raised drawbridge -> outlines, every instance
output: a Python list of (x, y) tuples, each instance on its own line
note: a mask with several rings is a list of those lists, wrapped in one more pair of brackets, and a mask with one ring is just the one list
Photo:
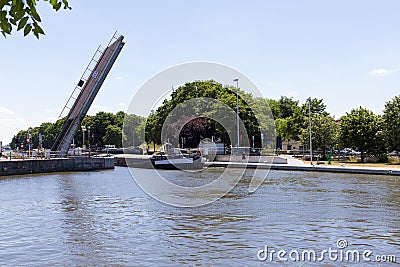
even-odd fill
[(99, 46), (85, 70), (78, 83), (73, 91), (59, 116), (61, 119), (68, 111), (62, 130), (53, 145), (51, 150), (56, 153), (58, 157), (62, 157), (66, 156), (75, 135), (82, 120), (86, 115), (98, 92), (117, 58), (125, 43), (123, 41), (124, 37), (115, 33), (107, 46), (104, 50), (101, 50), (101, 46)]

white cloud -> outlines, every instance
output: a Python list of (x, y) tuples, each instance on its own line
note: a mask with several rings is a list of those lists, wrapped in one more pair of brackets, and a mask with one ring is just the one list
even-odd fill
[(0, 118), (0, 125), (3, 127), (0, 127), (0, 141), (3, 141), (3, 144), (6, 144), (11, 141), (13, 135), (17, 134), (19, 130), (26, 129), (30, 126), (31, 122), (29, 120), (22, 118)]
[(297, 97), (298, 99), (299, 94), (298, 92), (294, 90), (289, 90), (291, 91), (287, 91), (286, 94), (283, 94), (288, 97), (292, 97), (296, 99)]
[(5, 115), (11, 115), (15, 114), (15, 112), (5, 107), (1, 106), (0, 107), (0, 114)]
[(57, 121), (58, 119), (58, 117), (47, 117), (43, 119), (43, 122), (52, 122), (53, 123)]
[(44, 112), (49, 113), (55, 113), (56, 111), (52, 109), (45, 109)]
[(400, 69), (389, 69), (379, 68), (381, 69), (376, 69), (369, 72), (369, 75), (374, 76), (384, 76), (392, 74), (400, 71)]
[(29, 120), (28, 120), (21, 118), (0, 118), (0, 124), (6, 123), (6, 124), (10, 123), (14, 124), (23, 123), (29, 123)]
[(97, 113), (102, 111), (103, 112), (111, 112), (111, 109), (109, 107), (101, 105), (91, 105), (90, 109), (89, 110), (88, 115), (95, 115)]
[(116, 80), (123, 80), (124, 78), (125, 77), (118, 76), (117, 75)]

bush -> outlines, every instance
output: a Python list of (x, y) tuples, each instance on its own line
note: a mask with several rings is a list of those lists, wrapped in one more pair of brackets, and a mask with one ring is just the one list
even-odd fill
[(382, 154), (378, 155), (378, 162), (381, 163), (387, 163), (389, 162), (389, 158), (387, 154)]
[(388, 160), (390, 164), (400, 164), (400, 158), (396, 156), (397, 157), (389, 157)]
[(349, 158), (349, 162), (355, 163), (359, 162), (358, 157), (350, 156)]

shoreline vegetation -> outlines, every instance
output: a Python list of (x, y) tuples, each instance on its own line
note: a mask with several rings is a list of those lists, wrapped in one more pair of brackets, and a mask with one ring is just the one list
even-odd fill
[[(83, 143), (82, 136), (86, 133), (86, 140), (85, 145), (90, 145), (94, 149), (100, 149), (109, 143), (117, 147), (141, 145), (152, 150), (162, 144), (160, 135), (163, 124), (170, 112), (177, 106), (187, 100), (202, 97), (212, 98), (222, 102), (234, 110), (237, 104), (240, 118), (243, 122), (249, 135), (255, 138), (249, 141), (249, 146), (254, 146), (257, 150), (266, 149), (266, 139), (271, 151), (291, 141), (301, 141), (303, 151), (309, 149), (309, 118), (312, 123), (312, 136), (313, 152), (319, 154), (321, 160), (325, 160), (330, 155), (340, 153), (341, 150), (346, 149), (359, 153), (357, 161), (365, 162), (367, 158), (382, 163), (399, 164), (400, 134), (400, 95), (386, 102), (382, 115), (378, 115), (363, 107), (354, 108), (339, 119), (327, 113), (323, 99), (309, 98), (304, 104), (290, 97), (282, 96), (278, 99), (268, 99), (254, 96), (239, 89), (238, 104), (236, 103), (236, 88), (231, 86), (225, 86), (213, 80), (189, 82), (174, 90), (161, 106), (151, 112), (147, 118), (121, 111), (114, 114), (109, 112), (99, 112), (93, 116), (88, 115), (82, 120), (82, 125), (90, 126), (90, 134), (79, 129), (74, 138), (75, 147), (81, 147)], [(208, 138), (224, 143), (228, 149), (231, 145), (226, 130), (214, 120), (200, 117), (189, 121), (180, 132), (173, 132), (179, 140), (185, 140), (184, 144), (172, 144), (178, 147), (197, 147), (201, 138)], [(39, 143), (39, 134), (43, 136), (42, 148), (50, 148), (61, 129), (63, 122), (62, 118), (53, 123), (47, 121), (39, 126), (19, 131), (12, 139), (10, 143), (11, 149), (24, 150), (28, 148), (27, 136), (30, 136), (31, 149), (37, 148)], [(261, 139), (261, 133), (271, 131), (271, 128), (277, 136), (265, 136)], [(344, 161), (345, 164), (357, 164)], [(271, 126), (275, 123), (275, 129)]]

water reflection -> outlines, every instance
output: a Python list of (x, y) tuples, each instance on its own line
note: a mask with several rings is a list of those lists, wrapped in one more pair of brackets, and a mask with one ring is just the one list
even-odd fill
[[(251, 179), (251, 172), (247, 172), (243, 180), (225, 197), (211, 204), (196, 208), (176, 208), (161, 203), (149, 197), (138, 188), (125, 168), (118, 168), (113, 171), (45, 175), (24, 179), (0, 179), (0, 265), (45, 265), (102, 266), (106, 265), (151, 266), (201, 265), (208, 266), (260, 266), (256, 253), (266, 245), (274, 248), (291, 249), (313, 249), (320, 250), (335, 246), (336, 239), (343, 238), (349, 241), (349, 248), (362, 249), (368, 248), (378, 253), (400, 254), (400, 182), (396, 177), (285, 172), (271, 171), (266, 181), (255, 193), (248, 194), (248, 185)], [(169, 171), (166, 175), (171, 179), (185, 180), (177, 172)], [(204, 172), (198, 179), (211, 179), (216, 174)], [(326, 266), (331, 266), (331, 262), (325, 262)]]

